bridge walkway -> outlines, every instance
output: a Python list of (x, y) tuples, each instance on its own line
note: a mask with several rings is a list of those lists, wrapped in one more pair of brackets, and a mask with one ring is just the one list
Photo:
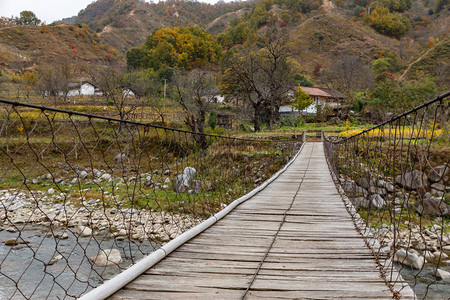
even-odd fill
[[(110, 299), (332, 299), (393, 299), (392, 293), (381, 277), (372, 254), (357, 231), (331, 178), (324, 154), (322, 143), (307, 143), (302, 152), (288, 169), (276, 180), (255, 196), (239, 206), (227, 216), (208, 229), (179, 248), (135, 280), (113, 295)], [(412, 290), (408, 287), (402, 291), (402, 299), (415, 299)]]

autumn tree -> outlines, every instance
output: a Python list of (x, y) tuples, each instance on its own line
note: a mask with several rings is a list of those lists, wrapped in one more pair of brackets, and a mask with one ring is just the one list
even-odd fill
[(127, 64), (130, 69), (142, 68), (158, 70), (166, 68), (173, 68), (190, 69), (200, 67), (206, 64), (216, 62), (219, 58), (221, 54), (221, 49), (216, 41), (210, 34), (198, 27), (161, 27), (150, 35), (142, 47), (131, 49), (127, 54)]
[(405, 34), (410, 28), (410, 23), (408, 18), (396, 12), (390, 12), (388, 8), (380, 6), (378, 6), (369, 14), (365, 15), (364, 20), (379, 33), (399, 38)]
[(184, 112), (185, 116), (185, 123), (191, 131), (201, 133), (193, 136), (198, 145), (203, 149), (207, 149), (207, 142), (205, 134), (204, 136), (207, 115), (212, 109), (215, 104), (214, 99), (215, 95), (214, 91), (217, 90), (216, 79), (216, 75), (214, 71), (205, 69), (195, 69), (189, 72), (181, 71), (175, 74), (171, 83), (172, 87), (172, 98), (180, 105)]
[(32, 11), (23, 11), (20, 13), (20, 17), (16, 17), (15, 19), (15, 23), (18, 25), (39, 25), (41, 22)]
[(293, 102), (291, 102), (292, 107), (299, 111), (299, 112), (302, 111), (308, 107), (313, 104), (313, 100), (309, 95), (308, 93), (307, 93), (299, 86), (295, 94), (295, 97)]
[(259, 37), (258, 42), (233, 53), (226, 59), (226, 69), (223, 76), (221, 84), (222, 93), (236, 98), (243, 99), (250, 104), (253, 110), (252, 119), (255, 131), (261, 130), (261, 124), (265, 123), (270, 127), (279, 121), (279, 108), (283, 100), (287, 98), (287, 93), (291, 87), (293, 80), (293, 73), (289, 58), (292, 54), (291, 49), (287, 42), (287, 36), (282, 34), (276, 34), (270, 33)]

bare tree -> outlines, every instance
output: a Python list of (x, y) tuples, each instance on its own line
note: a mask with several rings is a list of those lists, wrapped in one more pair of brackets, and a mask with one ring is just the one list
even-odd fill
[(288, 60), (292, 54), (291, 49), (288, 44), (288, 39), (286, 35), (280, 34), (269, 34), (259, 37), (258, 43), (244, 48), (228, 58), (226, 63), (227, 67), (224, 73), (221, 85), (222, 91), (225, 94), (240, 98), (250, 103), (253, 110), (252, 120), (256, 132), (261, 129), (261, 123), (265, 123), (270, 127), (275, 123), (279, 121), (279, 109), (293, 83), (293, 74), (291, 66)]
[(374, 80), (373, 75), (368, 65), (363, 63), (358, 57), (352, 56), (343, 56), (336, 58), (325, 72), (323, 80), (325, 85), (331, 88), (338, 90), (343, 93), (348, 95), (354, 92), (374, 87)]
[(206, 122), (206, 116), (215, 104), (214, 101), (215, 92), (218, 91), (216, 83), (216, 76), (214, 71), (203, 69), (195, 69), (187, 73), (181, 72), (174, 75), (172, 82), (173, 98), (182, 108), (185, 114), (185, 123), (190, 129), (192, 131), (200, 133), (199, 135), (194, 135), (194, 138), (201, 148), (206, 149), (207, 145), (206, 137), (204, 133)]
[(35, 85), (36, 91), (44, 97), (47, 97), (53, 100), (54, 104), (57, 105), (59, 101), (63, 100), (67, 100), (67, 97), (70, 90), (70, 84), (74, 77), (74, 70), (72, 64), (66, 61), (55, 61), (51, 64), (46, 64), (40, 65), (37, 69), (37, 81)]
[(90, 78), (90, 83), (101, 91), (108, 104), (112, 104), (116, 109), (118, 115), (121, 120), (127, 119), (132, 112), (136, 109), (136, 105), (132, 105), (129, 100), (131, 92), (126, 86), (125, 73), (121, 67), (111, 64), (103, 64), (105, 65), (100, 65), (89, 67), (86, 71)]

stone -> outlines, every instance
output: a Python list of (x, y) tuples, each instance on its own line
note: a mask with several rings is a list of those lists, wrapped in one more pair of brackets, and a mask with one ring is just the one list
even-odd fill
[(99, 178), (104, 181), (109, 181), (112, 177), (110, 174), (106, 173), (104, 174)]
[(361, 208), (368, 208), (370, 204), (370, 201), (364, 197), (359, 197), (355, 198), (350, 198), (350, 200), (353, 204), (356, 209)]
[(51, 189), (48, 189), (47, 193), (50, 194), (50, 195), (55, 193), (55, 190), (53, 188), (49, 188)]
[(150, 180), (146, 180), (144, 183), (144, 187), (149, 187), (153, 185), (154, 183), (151, 179)]
[(420, 214), (422, 214), (432, 216), (445, 216), (450, 214), (450, 209), (448, 205), (441, 199), (431, 197), (430, 193), (427, 193), (416, 202), (415, 207), (416, 211)]
[(365, 189), (369, 189), (371, 186), (371, 182), (368, 181), (367, 178), (361, 177), (363, 178), (360, 178), (356, 181), (357, 185)]
[(369, 202), (370, 200), (371, 207), (373, 207), (377, 209), (379, 209), (383, 208), (386, 204), (385, 200), (378, 194), (373, 194), (368, 197)]
[(445, 282), (446, 282), (450, 283), (450, 272), (444, 271), (446, 270), (438, 269), (437, 269), (436, 273), (436, 277), (441, 279)]
[(115, 163), (120, 163), (125, 162), (129, 159), (128, 158), (123, 152), (118, 154), (113, 158), (113, 159)]
[(171, 181), (170, 178), (166, 178), (164, 182), (164, 183), (169, 184), (170, 184)]
[(52, 179), (52, 175), (49, 173), (45, 175), (41, 178), (44, 178), (46, 180), (51, 180)]
[(387, 195), (387, 190), (383, 188), (377, 187), (375, 187), (373, 186), (369, 188), (368, 191), (370, 195), (376, 194), (383, 195)]
[(368, 191), (361, 187), (357, 186), (355, 182), (353, 181), (345, 181), (342, 185), (342, 187), (349, 198), (365, 197), (366, 196), (369, 194)]
[(395, 177), (395, 182), (401, 186), (408, 190), (413, 190), (420, 189), (425, 187), (427, 182), (427, 178), (426, 174), (418, 170), (413, 170), (413, 171), (402, 174)]
[(186, 191), (186, 186), (184, 184), (183, 175), (181, 174), (179, 175), (177, 175), (175, 179), (173, 184), (174, 190), (177, 193), (182, 193)]
[(54, 236), (55, 238), (64, 240), (67, 239), (68, 239), (68, 234), (65, 232), (61, 232), (63, 233), (56, 233)]
[(82, 170), (79, 174), (79, 177), (82, 179), (86, 179), (88, 175), (88, 173), (87, 172), (83, 170), (83, 172)]
[(49, 261), (47, 265), (52, 265), (59, 261), (63, 258), (61, 255), (58, 255), (56, 256)]
[(88, 237), (92, 235), (92, 229), (86, 226), (78, 226), (76, 231), (78, 235), (79, 235), (83, 237)]
[(426, 261), (430, 263), (434, 261), (434, 256), (432, 252), (427, 250), (426, 249), (423, 253), (423, 255)]
[(17, 232), (16, 228), (12, 227), (9, 227), (5, 229), (7, 232), (13, 233)]
[(90, 258), (94, 263), (96, 265), (102, 267), (121, 264), (120, 263), (122, 262), (122, 258), (119, 250), (117, 249), (108, 249), (104, 250), (100, 250), (100, 252), (95, 256)]
[(170, 173), (170, 169), (165, 169), (163, 173), (163, 175), (169, 175)]
[(434, 189), (438, 191), (444, 192), (446, 189), (445, 185), (441, 183), (434, 183), (429, 186), (433, 189)]
[(13, 238), (11, 239), (3, 240), (3, 243), (7, 246), (14, 246), (19, 244), (18, 238)]
[(184, 184), (187, 186), (189, 186), (191, 180), (192, 180), (196, 173), (196, 169), (191, 167), (186, 167), (183, 172), (183, 176)]
[(421, 269), (423, 266), (425, 262), (424, 256), (420, 256), (413, 252), (404, 250), (405, 249), (399, 249), (394, 255), (394, 259), (393, 257), (394, 262), (398, 262), (405, 265), (409, 266), (415, 269)]
[(78, 178), (73, 178), (70, 183), (70, 184), (74, 185), (78, 183)]
[(193, 191), (195, 194), (199, 194), (201, 192), (202, 182), (199, 180), (194, 180), (193, 183), (193, 187), (194, 185)]
[(441, 262), (446, 260), (448, 257), (448, 255), (446, 253), (438, 251), (437, 251), (433, 253), (434, 259), (433, 257), (433, 261), (437, 262)]
[(442, 165), (432, 168), (428, 174), (428, 180), (433, 183), (441, 181), (445, 177), (450, 173), (450, 166), (446, 165)]

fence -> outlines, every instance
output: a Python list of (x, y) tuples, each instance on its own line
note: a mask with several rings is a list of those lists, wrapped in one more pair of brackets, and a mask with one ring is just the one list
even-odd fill
[(232, 201), (260, 184), (289, 160), (298, 144), (293, 142), (235, 138), (202, 134), (56, 109), (4, 100), (0, 101), (0, 298), (27, 299), (55, 299), (76, 298), (130, 266), (143, 257), (220, 210)]
[(371, 247), (385, 278), (396, 296), (401, 288), (401, 277), (413, 287), (418, 299), (447, 299), (450, 294), (450, 262), (448, 258), (450, 254), (450, 234), (449, 230), (450, 214), (450, 105), (449, 92), (375, 127), (355, 134), (349, 137), (325, 137), (325, 149), (330, 166), (347, 202), (347, 206), (367, 244)]

